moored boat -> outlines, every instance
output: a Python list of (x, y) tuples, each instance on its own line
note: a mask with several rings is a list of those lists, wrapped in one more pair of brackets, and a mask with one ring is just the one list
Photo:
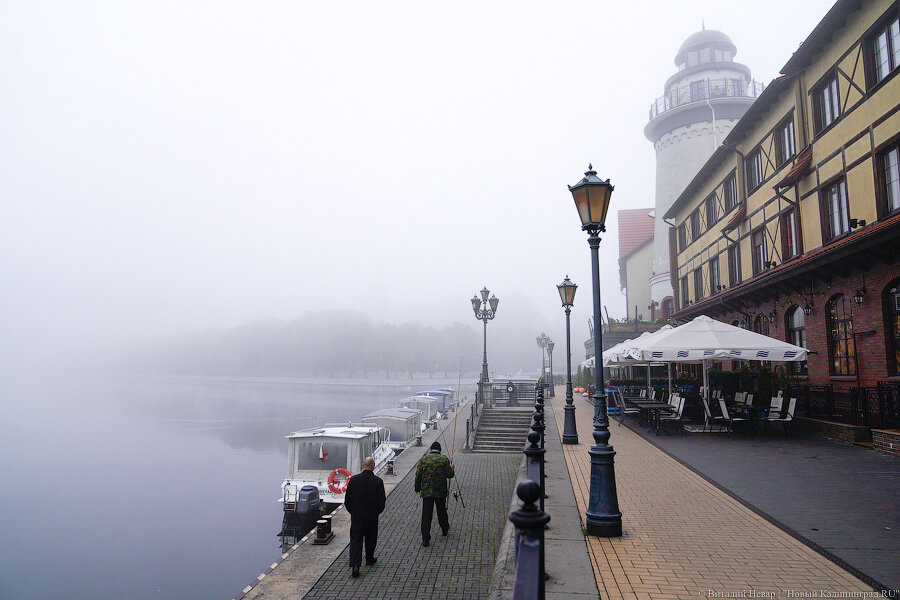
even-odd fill
[(447, 389), (432, 389), (416, 392), (415, 396), (425, 396), (434, 398), (438, 400), (438, 410), (441, 412), (445, 412), (452, 409), (456, 401), (454, 398), (454, 391)]
[(289, 443), (288, 458), (288, 472), (282, 484), (282, 500), (285, 514), (298, 514), (303, 510), (319, 510), (319, 506), (310, 501), (311, 487), (315, 487), (319, 500), (327, 505), (338, 505), (343, 503), (347, 482), (351, 475), (361, 472), (364, 458), (371, 455), (376, 462), (375, 473), (380, 472), (395, 453), (389, 445), (390, 433), (385, 427), (371, 423), (327, 424), (323, 426), (294, 432), (286, 437)]
[(422, 432), (422, 411), (414, 408), (388, 408), (374, 411), (362, 417), (362, 421), (376, 424), (385, 428), (390, 432), (390, 440), (386, 443), (396, 452), (400, 452), (413, 443)]
[(405, 398), (399, 401), (398, 406), (401, 408), (409, 408), (421, 410), (423, 423), (430, 424), (434, 422), (440, 417), (438, 407), (438, 400), (432, 397), (416, 395)]

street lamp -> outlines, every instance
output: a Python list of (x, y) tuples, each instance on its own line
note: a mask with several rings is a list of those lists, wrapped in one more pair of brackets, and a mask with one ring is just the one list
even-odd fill
[(553, 371), (552, 354), (555, 345), (553, 341), (549, 341), (547, 345), (548, 351), (548, 358), (549, 380), (549, 396), (554, 399), (555, 396), (554, 390)]
[(472, 305), (476, 319), (482, 320), (484, 324), (484, 349), (481, 379), (481, 383), (488, 382), (488, 368), (486, 354), (486, 328), (487, 322), (495, 317), (499, 302), (499, 299), (492, 295), (486, 287), (480, 291), (481, 299), (476, 295), (471, 300)]
[(600, 241), (599, 232), (605, 232), (605, 220), (614, 186), (607, 180), (600, 180), (590, 164), (588, 170), (579, 182), (568, 188), (574, 199), (582, 224), (582, 229), (588, 232), (592, 266), (593, 302), (594, 321), (597, 325), (594, 330), (595, 379), (593, 433), (594, 442), (589, 451), (591, 466), (589, 503), (586, 512), (586, 528), (588, 534), (603, 537), (617, 537), (622, 535), (622, 516), (618, 506), (614, 466), (615, 451), (609, 443), (610, 435), (603, 372), (599, 261), (598, 251)]
[(571, 364), (570, 323), (570, 314), (577, 286), (566, 276), (565, 280), (557, 286), (565, 313), (566, 317), (566, 365), (567, 369), (566, 392), (564, 411), (564, 428), (562, 438), (562, 444), (578, 444), (577, 429), (575, 419), (575, 408), (573, 404), (573, 394)]

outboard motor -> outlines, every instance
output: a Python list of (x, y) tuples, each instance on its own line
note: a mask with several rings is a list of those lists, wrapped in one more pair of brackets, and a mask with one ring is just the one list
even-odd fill
[(317, 487), (312, 485), (304, 485), (298, 493), (296, 512), (301, 515), (309, 514), (313, 512), (318, 512), (320, 505), (320, 499)]

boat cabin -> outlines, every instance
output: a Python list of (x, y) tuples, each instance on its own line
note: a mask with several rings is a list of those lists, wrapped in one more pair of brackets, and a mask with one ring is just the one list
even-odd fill
[(404, 449), (422, 433), (422, 410), (410, 408), (392, 408), (374, 411), (362, 417), (362, 421), (369, 423), (374, 423), (390, 431), (389, 445), (398, 450)]
[(400, 408), (411, 408), (421, 410), (423, 422), (435, 421), (438, 417), (438, 400), (427, 396), (421, 396), (417, 395), (406, 398), (402, 400), (398, 404)]
[(452, 408), (455, 402), (454, 399), (454, 393), (452, 390), (442, 389), (435, 389), (416, 392), (416, 396), (425, 396), (434, 398), (438, 400), (438, 410), (441, 412), (445, 412)]
[(315, 485), (323, 502), (335, 504), (342, 503), (347, 480), (352, 475), (361, 472), (363, 459), (371, 455), (376, 461), (375, 473), (382, 470), (394, 453), (388, 444), (391, 432), (377, 424), (370, 423), (327, 424), (323, 426), (294, 432), (288, 435), (288, 472), (282, 484), (283, 500), (287, 505), (288, 499), (296, 496), (304, 485)]

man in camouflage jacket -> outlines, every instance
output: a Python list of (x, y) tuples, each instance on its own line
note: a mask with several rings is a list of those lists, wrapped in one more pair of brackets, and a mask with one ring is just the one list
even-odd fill
[(449, 532), (449, 521), (447, 513), (448, 479), (455, 477), (454, 466), (447, 457), (441, 454), (441, 444), (435, 441), (431, 446), (429, 452), (418, 462), (415, 479), (415, 491), (423, 500), (423, 508), (421, 520), (422, 545), (426, 547), (430, 545), (432, 518), (435, 507), (437, 510), (438, 522), (445, 537)]

